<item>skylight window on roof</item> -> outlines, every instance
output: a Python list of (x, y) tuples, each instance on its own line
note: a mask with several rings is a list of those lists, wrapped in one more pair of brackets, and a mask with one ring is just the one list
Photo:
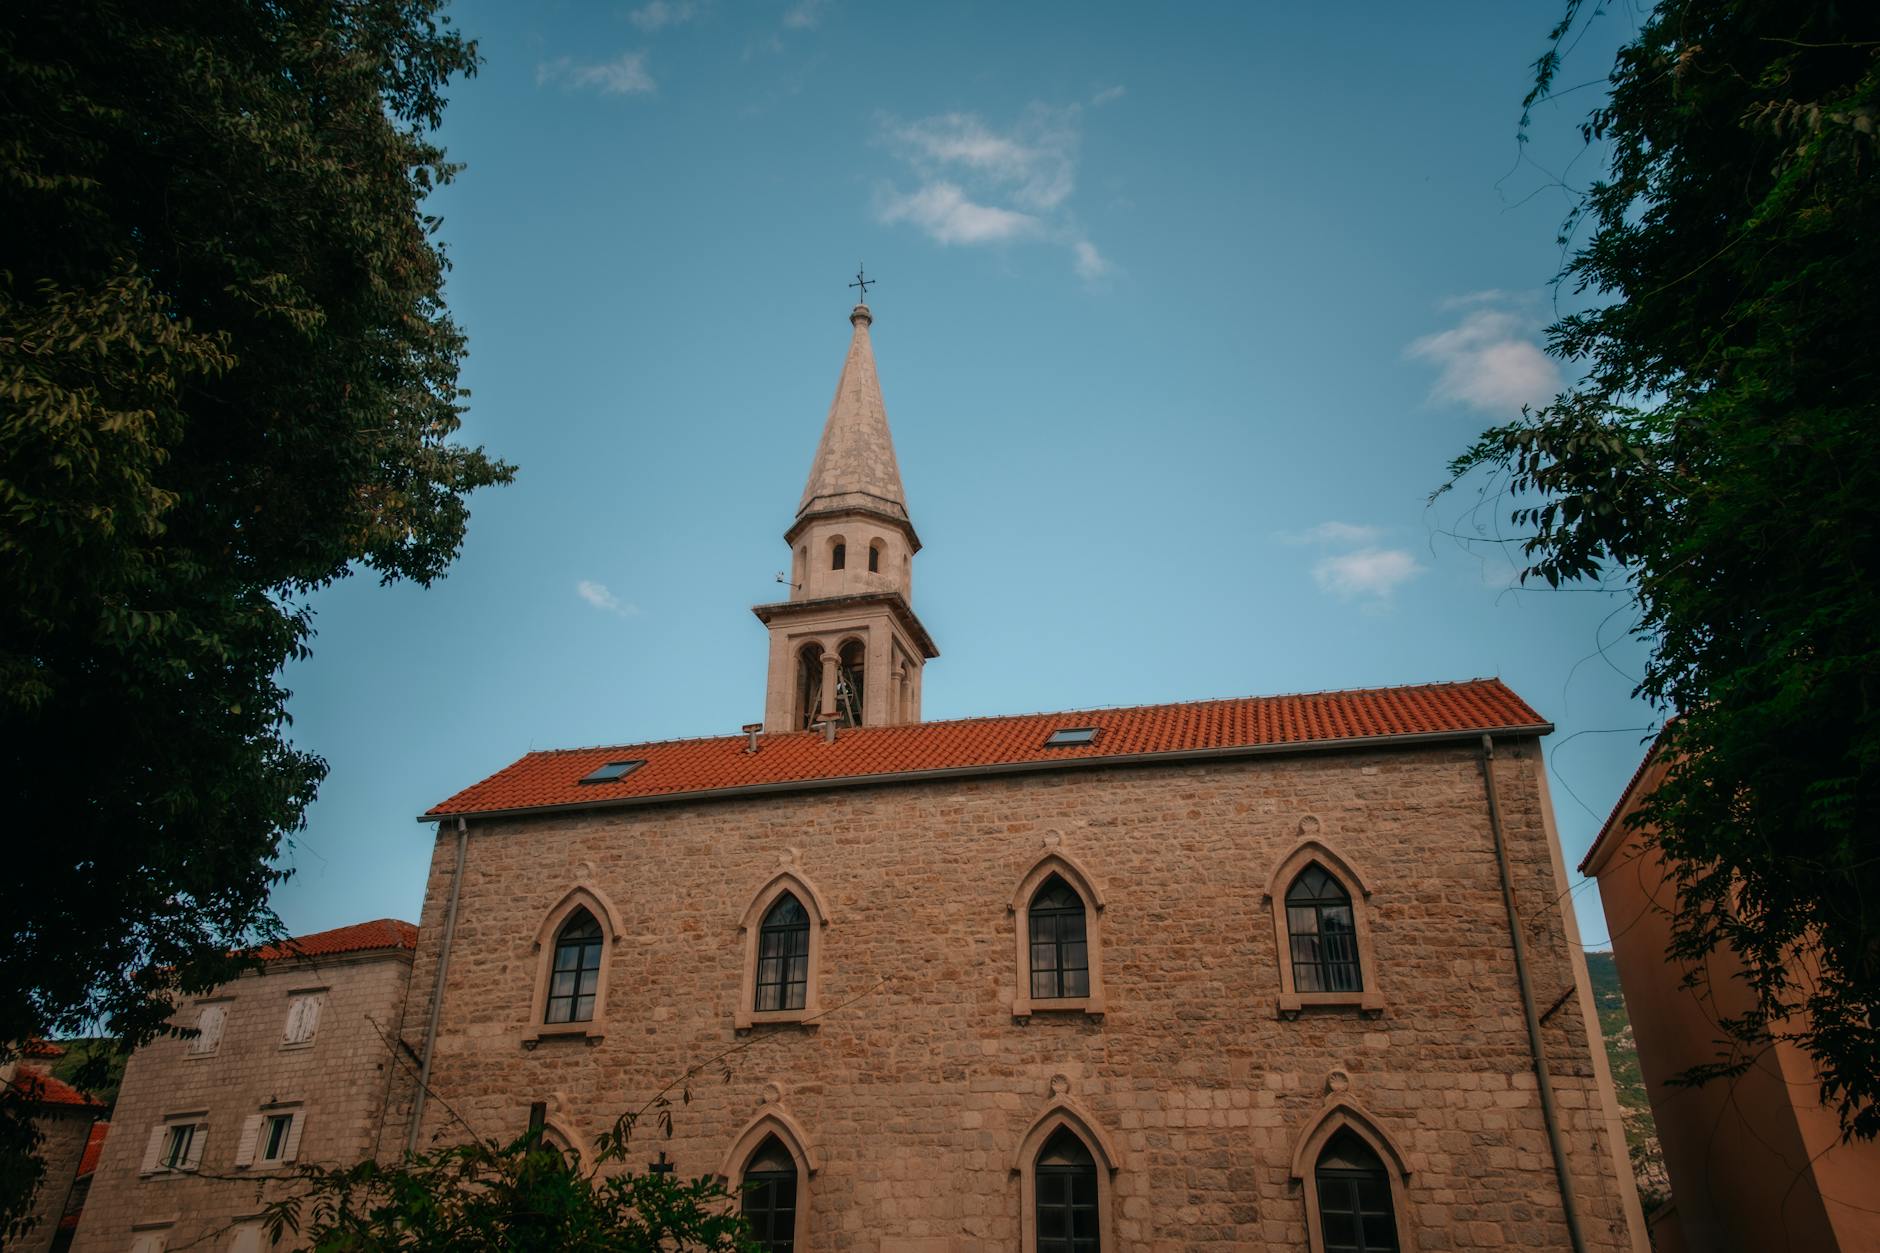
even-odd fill
[(580, 784), (592, 784), (618, 781), (645, 764), (645, 760), (629, 760), (606, 763), (581, 779)]
[(1045, 742), (1045, 747), (1061, 747), (1086, 746), (1094, 743), (1099, 728), (1091, 727), (1057, 729), (1052, 732)]

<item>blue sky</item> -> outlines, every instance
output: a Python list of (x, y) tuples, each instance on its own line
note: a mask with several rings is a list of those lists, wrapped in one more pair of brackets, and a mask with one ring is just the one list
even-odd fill
[[(434, 200), (454, 267), (446, 294), (471, 343), (467, 437), (519, 465), (516, 485), (477, 496), (463, 559), (431, 590), (352, 579), (318, 596), (315, 656), (289, 670), (295, 739), (332, 765), (275, 904), (295, 932), (419, 910), (432, 836), (412, 815), (532, 749), (731, 732), (762, 715), (766, 635), (748, 606), (782, 596), (773, 578), (846, 345), (854, 268), (867, 260), (878, 365), (916, 526), (915, 605), (943, 651), (926, 673), (924, 715), (941, 718), (1499, 675), (1559, 726), (1547, 749), (1568, 863), (1577, 861), (1637, 760), (1651, 713), (1628, 696), (1641, 661), (1625, 601), (1598, 591), (1511, 591), (1509, 557), (1453, 537), (1505, 521), (1459, 492), (1428, 505), (1449, 458), (1562, 379), (1537, 346), (1551, 311), (1564, 192), (1595, 172), (1573, 129), (1598, 87), (1538, 111), (1527, 158), (1517, 159), (1519, 102), (1558, 6), (1553, 1), (1422, 6), (865, 5), (847, 0), (760, 4), (643, 0), (623, 4), (457, 5), (453, 18), (481, 42), (486, 67), (454, 90), (444, 140), (466, 172)], [(1623, 10), (1593, 29), (1562, 80), (1598, 79), (1633, 22)], [(1607, 934), (1590, 888), (1575, 895), (1589, 944)]]

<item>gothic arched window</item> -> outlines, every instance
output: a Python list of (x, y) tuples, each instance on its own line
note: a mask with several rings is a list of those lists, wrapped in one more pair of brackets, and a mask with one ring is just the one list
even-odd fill
[(591, 913), (582, 907), (572, 914), (557, 934), (544, 1019), (549, 1025), (593, 1020), (601, 967), (602, 929)]
[(1101, 1248), (1098, 1169), (1090, 1150), (1068, 1127), (1060, 1127), (1039, 1152), (1034, 1169), (1036, 1249), (1040, 1253), (1098, 1253)]
[(1389, 1174), (1382, 1160), (1362, 1139), (1347, 1129), (1333, 1136), (1319, 1156), (1315, 1171), (1320, 1231), (1324, 1253), (1396, 1253), (1399, 1247)]
[(785, 892), (777, 898), (765, 915), (759, 932), (755, 1011), (762, 1012), (804, 1009), (808, 980), (810, 927), (808, 914), (795, 895)]
[(1363, 989), (1352, 897), (1326, 869), (1314, 861), (1295, 878), (1286, 893), (1285, 902), (1294, 988), (1300, 993), (1331, 992), (1356, 992)]
[(1030, 901), (1028, 913), (1030, 952), (1030, 997), (1034, 1000), (1088, 997), (1090, 992), (1086, 915), (1083, 899), (1055, 873), (1041, 885)]
[(881, 545), (878, 541), (870, 544), (868, 555), (868, 571), (877, 574), (880, 570), (880, 561), (882, 549)]
[(750, 1227), (750, 1235), (759, 1248), (769, 1253), (793, 1253), (797, 1228), (798, 1182), (797, 1164), (791, 1154), (775, 1135), (770, 1135), (750, 1157), (742, 1176), (742, 1212)]
[(846, 546), (844, 542), (838, 541), (832, 545), (831, 556), (831, 570), (844, 570), (846, 560)]

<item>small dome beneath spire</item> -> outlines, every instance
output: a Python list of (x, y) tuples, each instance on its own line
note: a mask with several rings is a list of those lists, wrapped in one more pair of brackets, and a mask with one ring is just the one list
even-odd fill
[(850, 315), (851, 324), (860, 323), (872, 324), (872, 314), (870, 308), (864, 303), (858, 303), (853, 309)]

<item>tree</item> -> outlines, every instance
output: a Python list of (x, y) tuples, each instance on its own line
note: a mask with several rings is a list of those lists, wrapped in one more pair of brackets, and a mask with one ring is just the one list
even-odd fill
[(501, 1146), (480, 1139), (409, 1156), (395, 1166), (366, 1162), (344, 1169), (305, 1168), (299, 1175), (304, 1189), (269, 1205), (263, 1222), (276, 1238), (294, 1232), (299, 1246), (322, 1253), (363, 1253), (368, 1250), (556, 1251), (570, 1249), (647, 1253), (671, 1250), (700, 1250), (706, 1253), (755, 1253), (734, 1195), (712, 1177), (680, 1182), (672, 1173), (600, 1174), (602, 1164), (623, 1158), (627, 1139), (618, 1129), (603, 1139), (592, 1165), (584, 1166), (544, 1140), (538, 1129)]
[[(1452, 479), (1482, 468), (1513, 493), (1530, 576), (1553, 585), (1612, 576), (1628, 581), (1651, 656), (1638, 690), (1669, 716), (1670, 778), (1639, 814), (1676, 870), (1680, 898), (1671, 955), (1697, 967), (1721, 947), (1741, 956), (1755, 1008), (1724, 1021), (1729, 1049), (1685, 1078), (1694, 1083), (1741, 1073), (1776, 1039), (1798, 1040), (1816, 1059), (1821, 1095), (1850, 1137), (1880, 1134), (1880, 646), (1880, 163), (1880, 9), (1848, 4), (1667, 0), (1615, 58), (1608, 97), (1581, 128), (1587, 144), (1606, 144), (1607, 166), (1562, 229), (1563, 249), (1589, 226), (1558, 279), (1593, 303), (1550, 327), (1550, 351), (1585, 373), (1550, 405), (1489, 431), (1451, 467)], [(1547, 97), (1583, 4), (1569, 0), (1527, 104)]]
[(471, 490), (511, 479), (511, 467), (457, 443), (465, 338), (443, 307), (446, 261), (423, 199), (455, 172), (433, 140), (450, 77), (475, 72), (476, 50), (438, 14), (442, 0), (155, 0), (75, 0), (57, 5), (9, 5), (0, 23), (0, 507), (0, 790), (10, 801), (9, 865), (0, 885), (0, 1053), (33, 1035), (73, 1032), (104, 1019), (128, 1048), (160, 1031), (173, 995), (225, 982), (242, 960), (228, 954), (280, 929), (266, 905), (283, 839), (300, 826), (326, 766), (290, 743), (280, 668), (309, 649), (309, 594), (357, 571), (429, 585), (460, 550)]

